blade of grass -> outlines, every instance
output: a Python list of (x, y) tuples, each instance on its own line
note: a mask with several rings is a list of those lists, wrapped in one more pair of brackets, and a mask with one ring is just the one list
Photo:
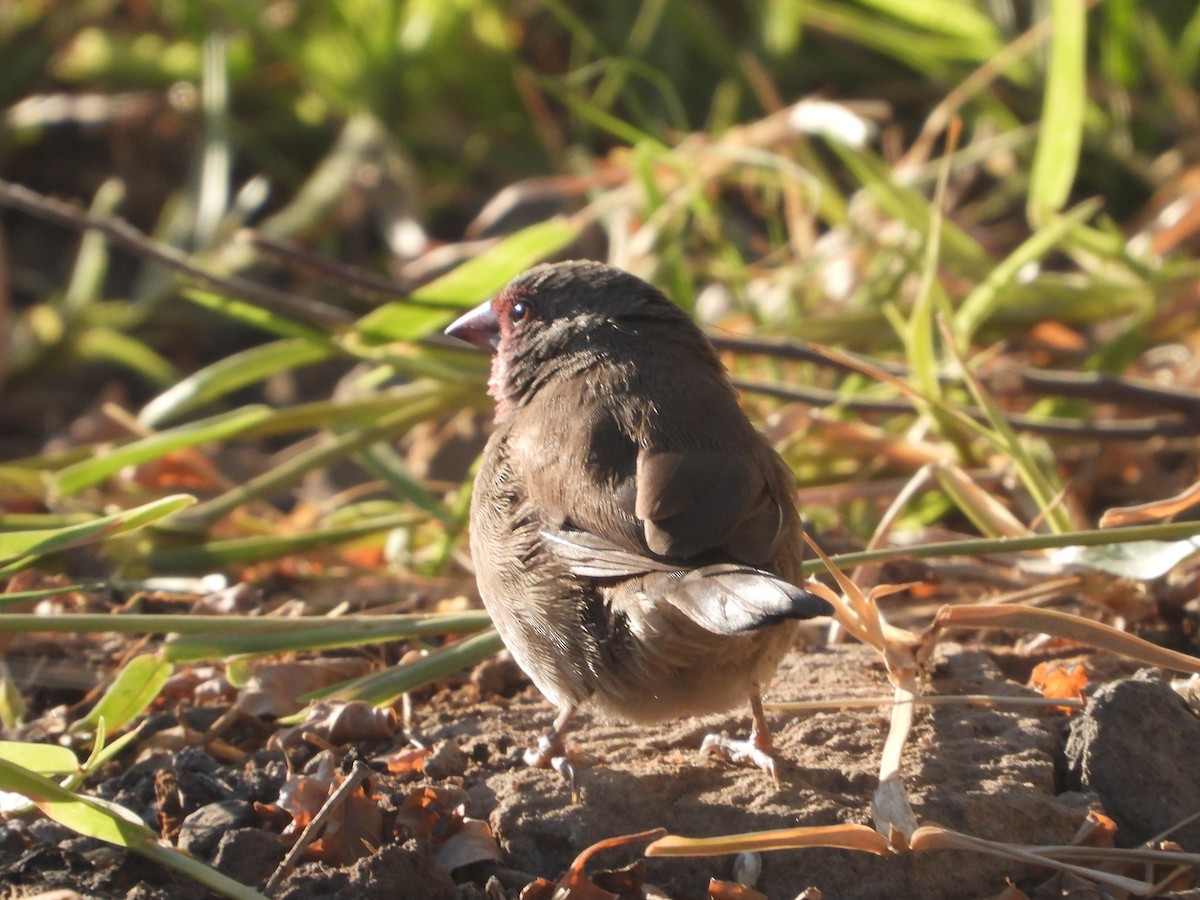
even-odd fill
[(893, 851), (884, 838), (868, 826), (856, 824), (800, 827), (703, 838), (690, 838), (674, 835), (666, 835), (648, 846), (645, 853), (647, 857), (688, 857), (733, 854), (743, 852), (821, 847), (864, 851), (880, 856), (891, 856)]
[(107, 585), (102, 582), (89, 582), (91, 583), (71, 584), (57, 587), (35, 590), (7, 593), (0, 593), (0, 610), (7, 607), (73, 592), (89, 593), (103, 590)]
[(305, 338), (291, 338), (260, 345), (228, 356), (180, 380), (146, 404), (138, 416), (138, 423), (149, 428), (155, 428), (165, 421), (176, 418), (186, 412), (283, 371), (292, 371), (328, 358), (336, 350), (331, 343), (314, 343)]
[(251, 501), (279, 492), (302, 479), (305, 474), (348, 456), (383, 439), (394, 437), (409, 430), (418, 423), (457, 407), (457, 402), (468, 390), (461, 386), (427, 383), (421, 386), (423, 396), (414, 396), (401, 408), (380, 418), (374, 424), (330, 438), (296, 454), (282, 464), (213, 499), (198, 505), (187, 513), (173, 517), (168, 524), (173, 529), (187, 531), (203, 531), (239, 507)]
[[(21, 563), (29, 558), (83, 544), (98, 541), (111, 536), (140, 528), (195, 503), (195, 498), (189, 495), (172, 495), (134, 508), (94, 519), (88, 522), (56, 529), (44, 529), (13, 532), (0, 532), (0, 562), (18, 558)], [(0, 574), (8, 574), (17, 564), (10, 564), (0, 569)]]
[(957, 350), (951, 328), (944, 317), (939, 317), (938, 324), (941, 330), (945, 347), (955, 360), (976, 404), (984, 413), (993, 431), (991, 439), (1010, 460), (1022, 482), (1036, 503), (1047, 524), (1052, 530), (1060, 532), (1070, 531), (1072, 527), (1069, 511), (1058, 501), (1064, 488), (1054, 472), (1041, 465), (1022, 439), (1013, 429), (1006, 416)]
[(81, 773), (82, 768), (74, 751), (66, 747), (51, 744), (15, 741), (0, 741), (0, 759), (44, 776), (58, 776)]
[(1027, 212), (1030, 223), (1037, 226), (1065, 205), (1074, 182), (1079, 160), (1087, 101), (1086, 84), (1086, 0), (1051, 0), (1050, 11), (1053, 21), (1050, 43), (1050, 60), (1046, 78), (1039, 136), (1032, 165)]
[[(267, 635), (278, 634), (321, 633), (334, 623), (347, 634), (364, 643), (426, 635), (477, 631), (491, 621), (483, 610), (449, 614), (403, 614), (382, 616), (310, 617), (285, 618), (207, 615), (133, 614), (80, 614), (45, 616), (26, 614), (0, 614), (0, 634), (37, 632), (58, 633), (204, 634), (207, 638), (254, 634)], [(184, 661), (168, 652), (163, 658), (173, 662)]]
[(179, 373), (176, 367), (146, 344), (116, 329), (98, 326), (92, 326), (81, 331), (72, 341), (71, 346), (74, 353), (82, 362), (109, 362), (136, 373), (155, 385), (167, 385), (178, 379)]
[(1078, 866), (1060, 861), (1040, 852), (1036, 848), (990, 841), (959, 833), (937, 826), (924, 826), (913, 836), (912, 849), (917, 852), (944, 849), (967, 850), (984, 853), (1030, 864), (1047, 866), (1074, 874), (1088, 881), (1104, 883), (1139, 896), (1149, 893), (1152, 888), (1151, 884), (1108, 872), (1103, 869)]
[(242, 300), (199, 288), (184, 288), (181, 295), (200, 306), (233, 320), (280, 337), (302, 339), (317, 345), (329, 341), (329, 334), (322, 330), (261, 306)]
[(139, 715), (148, 708), (173, 673), (174, 665), (154, 654), (143, 654), (134, 658), (121, 669), (116, 678), (87, 716), (73, 723), (70, 730), (74, 732), (95, 729), (103, 718), (107, 731), (114, 732), (122, 731)]
[[(1200, 533), (1200, 522), (1191, 521), (1175, 523), (1067, 532), (1059, 534), (1039, 534), (1016, 538), (981, 538), (840, 554), (830, 558), (843, 568), (904, 558), (921, 559), (960, 555), (969, 556), (1031, 551), (1074, 546), (1096, 546), (1127, 543), (1143, 540), (1171, 540), (1191, 537)], [(823, 571), (823, 563), (819, 560), (806, 560), (802, 569), (807, 576)]]
[(53, 482), (53, 491), (60, 496), (67, 496), (98, 483), (126, 467), (157, 459), (173, 451), (197, 446), (202, 443), (220, 441), (237, 435), (270, 416), (271, 410), (264, 406), (248, 406), (164, 431), (131, 442), (68, 467), (57, 474)]
[(1074, 229), (1092, 217), (1101, 207), (1101, 201), (1094, 198), (1083, 202), (1061, 216), (1054, 216), (1051, 221), (1038, 229), (1002, 261), (994, 267), (984, 280), (975, 287), (960, 304), (954, 319), (954, 333), (959, 349), (966, 348), (979, 327), (997, 312), (1004, 291), (1014, 285), (1018, 276), (1025, 266), (1043, 257), (1068, 238)]
[(504, 239), (478, 256), (464, 263), (445, 275), (413, 292), (408, 301), (388, 303), (361, 318), (355, 325), (355, 333), (365, 340), (377, 342), (412, 339), (410, 321), (413, 314), (413, 303), (452, 309), (460, 309), (475, 305), (500, 289), (510, 280), (534, 264), (552, 255), (572, 242), (579, 235), (580, 227), (574, 220), (559, 217), (532, 225)]
[(503, 648), (503, 642), (493, 628), (437, 649), (417, 661), (315, 691), (300, 698), (307, 701), (332, 697), (344, 700), (360, 700), (376, 705), (388, 705), (405, 693), (469, 667), (498, 652)]
[(371, 520), (337, 527), (316, 529), (293, 535), (249, 537), (207, 542), (191, 546), (157, 550), (144, 557), (145, 566), (152, 572), (178, 572), (222, 570), (279, 558), (317, 548), (331, 547), (426, 520), (424, 516), (409, 512), (377, 517)]
[(424, 636), (473, 633), (485, 628), (491, 623), (486, 613), (480, 611), (442, 616), (427, 615), (428, 623), (381, 623), (369, 629), (357, 628), (348, 629), (343, 623), (348, 620), (328, 620), (324, 627), (307, 629), (301, 632), (229, 634), (219, 635), (205, 633), (169, 638), (162, 651), (164, 658), (176, 662), (188, 662), (205, 659), (224, 658), (243, 659), (286, 652), (362, 646)]

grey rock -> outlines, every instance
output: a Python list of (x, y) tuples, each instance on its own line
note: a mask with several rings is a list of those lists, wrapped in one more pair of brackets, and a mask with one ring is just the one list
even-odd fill
[[(1066, 750), (1069, 780), (1095, 792), (1119, 828), (1117, 843), (1128, 847), (1155, 837), (1200, 810), (1200, 721), (1173, 689), (1152, 670), (1143, 670), (1133, 678), (1108, 683), (1096, 692), (1082, 716), (1073, 722)], [(1200, 852), (1200, 822), (1195, 822), (1169, 835), (1187, 851)]]
[(178, 845), (182, 849), (200, 858), (209, 858), (226, 832), (252, 824), (253, 820), (253, 809), (250, 803), (239, 800), (227, 800), (206, 805), (187, 816), (181, 824)]

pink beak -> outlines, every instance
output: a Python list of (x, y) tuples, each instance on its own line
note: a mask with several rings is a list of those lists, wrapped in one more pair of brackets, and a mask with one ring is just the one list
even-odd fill
[(487, 350), (495, 350), (499, 341), (500, 327), (491, 306), (489, 299), (462, 315), (447, 327), (443, 332), (447, 335)]

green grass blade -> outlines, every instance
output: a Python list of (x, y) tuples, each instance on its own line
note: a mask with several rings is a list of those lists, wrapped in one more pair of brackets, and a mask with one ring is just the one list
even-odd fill
[(1086, 86), (1086, 0), (1051, 0), (1052, 30), (1049, 68), (1047, 73), (1039, 137), (1033, 161), (1028, 202), (1028, 219), (1035, 225), (1044, 221), (1048, 215), (1061, 209), (1067, 202), (1078, 167), (1087, 99)]
[(421, 514), (405, 512), (332, 528), (313, 529), (297, 535), (248, 537), (208, 542), (192, 546), (157, 550), (149, 554), (144, 561), (149, 571), (178, 573), (189, 571), (208, 571), (233, 568), (303, 552), (315, 548), (333, 547), (401, 527), (410, 526), (426, 519)]
[[(97, 518), (86, 523), (55, 529), (34, 530), (11, 532), (0, 532), (0, 562), (21, 557), (31, 557), (101, 540), (113, 535), (137, 529), (195, 503), (195, 498), (189, 495), (172, 495), (132, 509)], [(7, 573), (11, 566), (0, 569), (0, 574)]]
[(941, 319), (945, 345), (956, 361), (969, 390), (977, 405), (983, 412), (991, 428), (989, 438), (1010, 460), (1023, 484), (1033, 498), (1051, 529), (1058, 532), (1070, 532), (1072, 525), (1068, 511), (1059, 501), (1063, 487), (1053, 471), (1039, 462), (1021, 437), (1012, 428), (1002, 410), (972, 371), (964, 357), (958, 352), (948, 323)]
[(261, 345), (230, 355), (179, 381), (149, 402), (138, 415), (139, 424), (153, 428), (190, 410), (283, 371), (291, 371), (328, 358), (335, 351), (331, 342), (315, 343), (305, 338), (290, 338)]
[(129, 443), (71, 466), (58, 473), (53, 483), (54, 491), (60, 495), (69, 495), (96, 484), (126, 467), (159, 458), (170, 452), (211, 441), (220, 441), (239, 434), (270, 415), (271, 409), (263, 406), (250, 406), (164, 431)]
[[(486, 613), (479, 611), (449, 614), (407, 614), (370, 616), (277, 618), (216, 615), (125, 614), (78, 614), (47, 616), (28, 614), (0, 614), (0, 634), (37, 632), (56, 633), (193, 634), (228, 635), (291, 633), (317, 633), (334, 622), (348, 634), (363, 643), (414, 636), (475, 631), (487, 624)], [(179, 661), (168, 654), (168, 661)]]
[(228, 634), (202, 633), (172, 637), (164, 644), (163, 657), (179, 663), (210, 659), (240, 658), (297, 651), (354, 647), (426, 636), (473, 633), (487, 627), (491, 620), (483, 610), (462, 613), (421, 616), (390, 617), (392, 621), (374, 621), (364, 628), (360, 617), (308, 620), (311, 626), (302, 631), (275, 632), (265, 629)]
[(414, 662), (316, 691), (301, 698), (306, 701), (331, 697), (344, 700), (360, 700), (377, 705), (387, 705), (404, 693), (467, 668), (500, 651), (504, 646), (497, 632), (490, 628), (481, 633), (441, 648)]
[(302, 338), (314, 344), (320, 344), (329, 341), (329, 335), (324, 331), (249, 302), (197, 288), (186, 288), (182, 290), (183, 296), (200, 306), (238, 322), (281, 337)]
[(13, 741), (0, 741), (0, 759), (43, 776), (57, 776), (78, 774), (83, 770), (78, 759), (71, 749), (60, 745)]
[(372, 425), (331, 438), (297, 454), (273, 470), (268, 471), (172, 520), (171, 527), (184, 530), (205, 530), (214, 523), (245, 503), (280, 491), (300, 480), (307, 473), (344, 458), (380, 440), (401, 434), (425, 419), (450, 411), (463, 393), (464, 389), (435, 384), (426, 384), (422, 396), (413, 398), (401, 408), (380, 418)]
[(1078, 226), (1094, 215), (1100, 207), (1100, 201), (1093, 199), (1081, 203), (1063, 215), (1054, 217), (1052, 221), (1036, 231), (994, 268), (983, 281), (974, 288), (961, 303), (955, 316), (954, 329), (958, 348), (965, 348), (980, 326), (995, 313), (1004, 291), (1014, 284), (1021, 270), (1030, 263), (1040, 259), (1059, 245)]
[[(355, 327), (358, 335), (371, 342), (404, 341), (427, 334), (441, 324), (447, 324), (451, 316), (445, 308), (466, 308), (481, 302), (523, 271), (567, 246), (578, 236), (580, 225), (566, 218), (555, 218), (528, 227), (504, 239), (477, 257), (464, 263), (445, 275), (412, 293), (410, 300), (388, 303), (361, 318)], [(415, 304), (443, 308), (439, 309), (423, 309)]]
[(139, 374), (156, 386), (170, 384), (180, 376), (175, 366), (144, 343), (120, 331), (105, 327), (93, 326), (81, 331), (72, 341), (72, 349), (82, 361), (112, 363)]
[(112, 732), (122, 731), (151, 704), (173, 672), (173, 665), (154, 654), (143, 654), (136, 657), (123, 667), (116, 678), (89, 714), (72, 725), (71, 731), (92, 730), (103, 720), (107, 731)]
[(91, 583), (72, 584), (50, 588), (0, 594), (0, 610), (5, 608), (23, 603), (35, 601), (72, 592), (92, 592), (103, 590), (107, 585), (103, 582), (89, 582)]

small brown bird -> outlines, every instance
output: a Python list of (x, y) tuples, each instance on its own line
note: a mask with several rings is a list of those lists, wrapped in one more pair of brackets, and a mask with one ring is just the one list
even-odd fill
[(757, 764), (775, 778), (772, 747), (759, 696), (795, 637), (797, 620), (832, 613), (828, 603), (794, 585), (802, 580), (803, 537), (789, 469), (744, 414), (714, 348), (687, 315), (655, 288), (629, 273), (594, 262), (576, 261), (535, 267), (448, 327), (446, 334), (494, 351), (488, 392), (497, 400), (495, 426), (476, 479), (471, 510), (471, 548), (481, 597), (512, 656), (559, 712), (550, 731), (526, 760), (544, 766), (565, 756), (562, 736), (575, 709), (587, 705), (603, 717), (639, 723), (722, 712), (749, 698), (754, 718), (749, 741), (706, 737), (704, 749), (737, 762)]

